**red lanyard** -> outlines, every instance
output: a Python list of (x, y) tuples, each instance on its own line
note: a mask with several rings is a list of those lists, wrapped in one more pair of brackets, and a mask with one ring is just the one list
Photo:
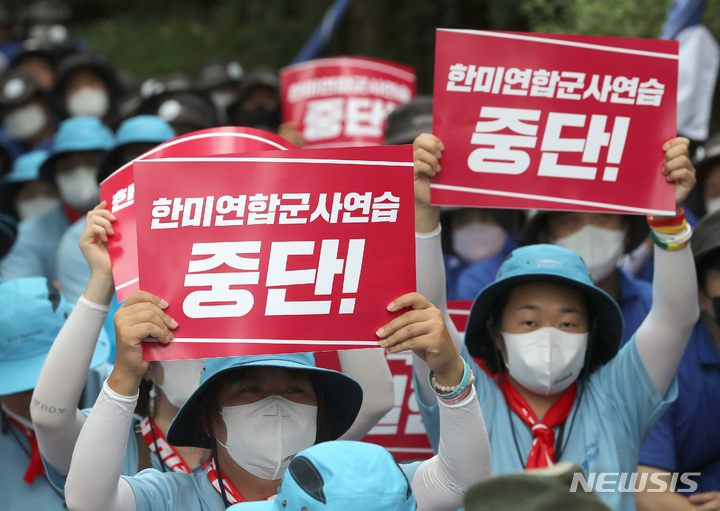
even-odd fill
[[(162, 432), (151, 418), (146, 417), (140, 422), (142, 435), (150, 450), (155, 455), (160, 457), (163, 463), (172, 471), (186, 473), (190, 474), (192, 471), (180, 454), (174, 447), (167, 443), (166, 439)], [(157, 449), (160, 451), (158, 455)]]
[(19, 430), (27, 437), (31, 450), (30, 461), (23, 479), (27, 484), (32, 485), (37, 475), (44, 476), (44, 468), (35, 433), (30, 429), (26, 427), (16, 420), (9, 416), (7, 416), (9, 422)]

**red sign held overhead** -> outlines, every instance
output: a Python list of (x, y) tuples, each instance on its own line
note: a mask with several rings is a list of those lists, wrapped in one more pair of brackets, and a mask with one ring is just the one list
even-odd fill
[(316, 351), (378, 346), (375, 331), (394, 316), (385, 309), (388, 302), (415, 289), (414, 208), (411, 147), (379, 147), (336, 150), (311, 150), (257, 153), (225, 158), (180, 158), (137, 161), (135, 169), (139, 272), (142, 289), (162, 297), (171, 304), (167, 312), (179, 322), (174, 341), (165, 346), (155, 342), (145, 342), (146, 359), (151, 360)]
[[(118, 299), (121, 303), (133, 292), (139, 289), (135, 208), (135, 186), (133, 172), (133, 162), (120, 168), (100, 184), (101, 199), (107, 202), (108, 208), (116, 217), (113, 227), (115, 234), (108, 239), (108, 249), (113, 265), (113, 275)], [(181, 136), (159, 145), (141, 156), (136, 161), (148, 158), (152, 159), (171, 157), (210, 156), (272, 150), (298, 149), (297, 147), (277, 135), (252, 128), (230, 127), (223, 127), (198, 131)]]
[(437, 30), (433, 130), (446, 147), (441, 164), (443, 168), (432, 185), (432, 204), (479, 207), (600, 211), (636, 214), (674, 214), (674, 189), (660, 173), (663, 162), (662, 144), (676, 136), (676, 103), (679, 43), (673, 41), (577, 36), (558, 36), (462, 30)]
[(284, 68), (280, 72), (284, 122), (294, 123), (302, 135), (307, 147), (328, 147), (382, 145), (384, 139), (386, 118), (390, 112), (399, 105), (409, 102), (416, 95), (416, 78), (414, 69), (391, 62), (374, 59), (351, 57), (336, 57), (310, 61)]

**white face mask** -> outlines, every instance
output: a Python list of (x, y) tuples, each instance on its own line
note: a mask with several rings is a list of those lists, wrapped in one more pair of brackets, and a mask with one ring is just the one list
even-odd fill
[(221, 413), (227, 429), (227, 437), (226, 444), (219, 443), (225, 447), (233, 460), (250, 473), (265, 480), (276, 480), (281, 479), (290, 463), (297, 453), (315, 444), (317, 424), (317, 406), (298, 404), (279, 396), (271, 396), (253, 404), (224, 407)]
[(61, 200), (59, 198), (46, 196), (42, 195), (26, 200), (16, 202), (16, 209), (20, 220), (22, 221), (32, 217), (37, 216), (61, 204)]
[(161, 361), (159, 362), (163, 369), (164, 376), (162, 384), (156, 383), (156, 385), (162, 389), (163, 393), (171, 404), (178, 408), (182, 407), (199, 385), (200, 378), (204, 364), (204, 359)]
[(37, 136), (47, 124), (47, 116), (41, 107), (37, 105), (29, 105), (15, 109), (3, 117), (3, 127), (10, 138), (18, 141), (25, 142)]
[(588, 338), (588, 333), (570, 333), (550, 327), (523, 334), (502, 333), (507, 351), (506, 365), (511, 376), (527, 389), (537, 394), (551, 395), (564, 391), (577, 379), (583, 367)]
[(467, 264), (473, 264), (491, 258), (500, 252), (503, 248), (507, 239), (508, 234), (502, 227), (481, 222), (473, 222), (457, 229), (453, 229), (452, 236), (453, 251)]
[(606, 278), (617, 268), (618, 262), (624, 253), (625, 240), (627, 233), (626, 229), (606, 229), (591, 225), (587, 225), (573, 234), (554, 240), (553, 244), (569, 249), (581, 256), (590, 271), (592, 279), (596, 283)]
[(720, 210), (720, 197), (715, 197), (717, 198), (712, 199), (705, 204), (705, 208), (708, 215)]
[(210, 96), (211, 100), (219, 110), (224, 110), (237, 99), (237, 94), (221, 90), (210, 91)]
[(96, 179), (96, 170), (94, 166), (79, 165), (66, 172), (56, 175), (56, 180), (62, 199), (73, 208), (80, 209), (91, 209), (100, 202), (100, 197), (99, 186)]
[(67, 99), (66, 106), (67, 111), (70, 116), (91, 116), (103, 118), (107, 113), (110, 105), (108, 92), (100, 89), (89, 87), (82, 87)]

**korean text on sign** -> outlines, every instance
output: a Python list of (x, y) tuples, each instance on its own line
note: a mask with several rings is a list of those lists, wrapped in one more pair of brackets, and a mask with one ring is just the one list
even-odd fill
[(399, 105), (409, 102), (415, 95), (416, 87), (414, 70), (391, 62), (350, 57), (342, 57), (316, 60), (288, 67), (281, 71), (281, 79), (284, 121), (297, 125), (308, 147), (356, 146), (361, 145), (379, 145), (383, 143), (386, 117)]
[(432, 184), (432, 203), (443, 205), (607, 211), (642, 214), (674, 212), (674, 191), (659, 172), (663, 161), (662, 144), (675, 136), (677, 73), (677, 42), (570, 36), (525, 35), (496, 32), (438, 30), (437, 35), (433, 131), (444, 143), (443, 167), (448, 168)]
[[(150, 161), (136, 164), (136, 202), (138, 209), (138, 252), (142, 288), (169, 301), (169, 312), (180, 324), (169, 347), (146, 342), (146, 355), (154, 359), (185, 358), (323, 350), (378, 346), (374, 331), (392, 316), (384, 309), (387, 303), (414, 288), (414, 209), (411, 151), (409, 147), (358, 148), (346, 161), (336, 158), (339, 150), (310, 150), (273, 153), (271, 158), (226, 159), (222, 161)], [(199, 164), (203, 166), (202, 179), (196, 179)], [(321, 162), (328, 151), (328, 163)]]

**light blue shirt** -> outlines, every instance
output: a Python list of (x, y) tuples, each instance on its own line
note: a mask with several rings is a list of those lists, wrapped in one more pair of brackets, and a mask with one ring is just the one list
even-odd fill
[[(133, 477), (123, 477), (131, 486), (135, 496), (137, 511), (172, 511), (176, 510), (191, 511), (224, 511), (225, 507), (221, 496), (210, 483), (206, 474), (208, 469), (204, 471), (191, 474), (173, 473), (163, 473), (154, 469), (145, 470)], [(399, 465), (411, 482), (421, 462)]]
[(61, 237), (65, 230), (71, 225), (62, 205), (58, 205), (44, 213), (30, 218), (19, 224), (17, 239), (11, 250), (0, 264), (0, 271), (6, 280), (24, 277), (45, 277), (51, 281), (57, 280), (57, 253)]
[(62, 286), (62, 292), (66, 299), (71, 303), (76, 303), (86, 288), (91, 276), (91, 270), (80, 249), (78, 243), (85, 227), (85, 216), (84, 216), (68, 227), (62, 235), (58, 245), (57, 256), (57, 277)]
[[(121, 473), (122, 476), (134, 476), (138, 474), (138, 466), (139, 462), (137, 436), (134, 431), (135, 425), (141, 421), (141, 417), (135, 414), (129, 434), (125, 456)], [(64, 495), (65, 477), (61, 475), (43, 459), (45, 467), (45, 471), (47, 479), (58, 492)], [(160, 457), (151, 452), (150, 456), (153, 469), (149, 469), (142, 472), (156, 472), (162, 475), (162, 465)], [(82, 412), (86, 419), (90, 413), (91, 409), (84, 409)], [(201, 465), (199, 465), (193, 469), (193, 472), (202, 472)]]
[[(638, 353), (635, 335), (614, 358), (591, 375), (583, 392), (578, 381), (578, 397), (566, 423), (563, 441), (564, 449), (558, 461), (570, 461), (581, 466), (589, 479), (588, 474), (636, 472), (639, 450), (654, 424), (677, 396), (677, 379), (673, 381), (665, 396), (661, 396), (654, 385)], [(476, 377), (476, 389), (490, 441), (494, 476), (523, 470), (531, 448), (532, 436), (530, 429), (508, 408), (496, 381), (492, 379), (474, 362), (464, 345), (461, 356), (468, 362)], [(427, 407), (418, 399), (421, 414), (432, 445), (436, 451), (439, 439), (439, 406)], [(620, 492), (616, 491), (598, 493), (599, 497), (613, 510), (635, 510), (634, 493)], [(604, 488), (610, 488), (609, 477)], [(559, 427), (555, 429), (557, 439)], [(616, 486), (619, 479), (615, 476)]]
[(30, 448), (26, 436), (11, 424), (7, 434), (0, 434), (0, 508), (4, 510), (19, 510), (66, 511), (64, 497), (55, 491), (46, 477), (38, 475), (31, 486), (22, 480), (30, 461)]

